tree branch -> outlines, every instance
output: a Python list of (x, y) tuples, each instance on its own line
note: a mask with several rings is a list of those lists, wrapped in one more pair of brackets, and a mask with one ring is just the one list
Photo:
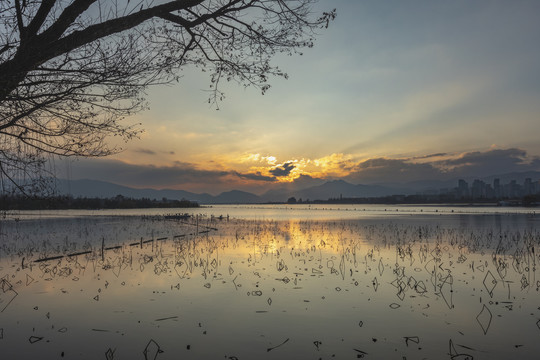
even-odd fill
[(56, 1), (57, 0), (42, 0), (39, 8), (35, 15), (27, 27), (27, 32), (28, 36), (32, 36), (36, 35), (39, 30), (44, 23), (47, 17), (50, 12)]
[[(65, 156), (104, 156), (119, 150), (106, 146), (109, 136), (119, 136), (126, 141), (138, 134), (137, 127), (120, 123), (122, 119), (147, 108), (144, 91), (149, 85), (169, 83), (180, 78), (180, 69), (186, 65), (193, 65), (203, 71), (209, 71), (210, 89), (209, 102), (221, 102), (220, 82), (233, 80), (245, 86), (254, 86), (264, 92), (270, 87), (267, 76), (287, 76), (269, 61), (279, 52), (292, 54), (304, 47), (312, 47), (316, 29), (325, 27), (335, 16), (334, 10), (316, 19), (310, 11), (315, 0), (155, 0), (126, 1), (80, 0), (0, 0), (0, 39), (0, 185), (10, 181), (17, 185), (17, 178), (40, 178), (40, 168), (49, 154)], [(149, 4), (146, 9), (140, 4)]]
[(15, 0), (15, 6), (17, 22), (19, 32), (20, 36), (21, 42), (25, 39), (26, 39), (26, 30), (23, 22), (21, 5), (19, 0)]
[[(133, 28), (152, 18), (178, 10), (182, 10), (202, 3), (205, 0), (187, 0), (185, 1), (174, 1), (139, 11), (135, 13), (103, 22), (98, 24), (92, 25), (82, 30), (76, 31), (60, 39), (51, 45), (46, 53), (44, 61), (51, 59), (59, 55), (70, 51), (101, 38)], [(47, 35), (44, 32), (43, 36)]]
[(87, 10), (89, 6), (93, 4), (97, 0), (75, 0), (68, 6), (67, 6), (58, 18), (47, 30), (42, 33), (41, 38), (48, 42), (55, 40), (61, 37), (62, 35), (77, 18), (78, 17)]

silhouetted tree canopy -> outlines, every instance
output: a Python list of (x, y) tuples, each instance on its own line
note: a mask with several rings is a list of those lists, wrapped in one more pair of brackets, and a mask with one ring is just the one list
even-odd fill
[(195, 0), (154, 1), (121, 0), (2, 0), (0, 4), (0, 180), (3, 190), (10, 183), (24, 191), (27, 185), (36, 183), (21, 181), (39, 176), (46, 155), (97, 157), (117, 152), (104, 141), (110, 136), (119, 136), (126, 141), (138, 134), (138, 128), (122, 123), (122, 119), (147, 107), (144, 90), (150, 85), (168, 83), (179, 79), (181, 68), (192, 65), (209, 74), (211, 93), (210, 101), (218, 101), (222, 96), (219, 87), (220, 82), (233, 80), (245, 86), (255, 86), (264, 93), (268, 88), (268, 76), (288, 76), (269, 62), (276, 53), (294, 54), (313, 44), (317, 29), (326, 27), (335, 17), (335, 10), (316, 15), (311, 12), (316, 0)]

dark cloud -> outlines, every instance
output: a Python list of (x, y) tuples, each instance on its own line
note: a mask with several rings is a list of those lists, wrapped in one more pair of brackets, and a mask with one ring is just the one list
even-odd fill
[(482, 152), (478, 151), (465, 153), (456, 158), (437, 162), (436, 165), (450, 168), (452, 173), (461, 176), (483, 176), (501, 174), (506, 173), (536, 170), (540, 169), (540, 158), (528, 156), (525, 150), (514, 148), (509, 149), (495, 149)]
[(429, 163), (414, 163), (407, 160), (378, 158), (369, 159), (358, 164), (354, 170), (345, 179), (350, 182), (361, 183), (409, 182), (424, 179), (435, 179), (441, 177), (441, 171)]
[[(81, 159), (70, 163), (64, 162), (56, 164), (58, 178), (91, 179), (105, 181), (138, 188), (177, 188), (187, 190), (217, 193), (239, 188), (241, 184), (248, 189), (264, 190), (259, 188), (278, 181), (274, 176), (266, 176), (260, 173), (242, 173), (235, 171), (221, 171), (200, 169), (195, 165), (187, 162), (175, 161), (172, 166), (135, 165), (116, 160), (105, 159)], [(250, 184), (240, 183), (239, 179), (252, 180)]]
[(69, 164), (69, 172), (59, 171), (60, 177), (62, 173), (69, 173), (70, 177), (74, 179), (94, 179), (112, 182), (119, 184), (137, 187), (153, 187), (157, 188), (182, 186), (182, 184), (227, 184), (230, 180), (230, 172), (223, 171), (203, 170), (199, 169), (192, 164), (179, 162), (175, 162), (173, 166), (134, 165), (115, 160), (103, 159), (82, 159)]
[(443, 161), (442, 163), (449, 165), (481, 165), (504, 162), (503, 165), (516, 164), (524, 163), (526, 161), (527, 155), (526, 151), (515, 148), (508, 149), (496, 149), (483, 152), (478, 151), (465, 153), (456, 158)]
[(398, 159), (376, 158), (360, 162), (345, 179), (355, 183), (371, 183), (406, 182), (428, 180), (447, 180), (459, 177), (467, 178), (474, 177), (484, 177), (508, 173), (540, 170), (540, 158), (528, 156), (526, 151), (514, 148), (508, 149), (495, 149), (482, 152), (481, 151), (464, 153), (457, 157), (444, 160), (415, 162), (415, 159), (426, 159), (432, 157), (444, 156), (443, 153), (430, 155), (408, 159)]
[(268, 176), (263, 175), (259, 172), (253, 173), (240, 173), (235, 171), (231, 173), (243, 179), (245, 179), (259, 181), (271, 182), (275, 182), (277, 178)]
[[(135, 149), (131, 150), (131, 152), (144, 154), (149, 155), (156, 155), (159, 153), (150, 149), (144, 148), (137, 148), (139, 149)], [(173, 151), (160, 151), (158, 152), (162, 154), (175, 155), (175, 152)]]
[(143, 148), (138, 148), (140, 149), (136, 149), (132, 150), (132, 152), (145, 154), (150, 155), (154, 155), (157, 153), (154, 151), (149, 149)]
[(269, 171), (271, 174), (277, 177), (284, 177), (289, 175), (291, 171), (295, 168), (295, 166), (292, 162), (288, 162), (280, 166), (277, 166)]
[(437, 157), (446, 156), (449, 154), (447, 153), (433, 153), (435, 154), (431, 154), (420, 156), (412, 157), (411, 160), (427, 159), (430, 158)]

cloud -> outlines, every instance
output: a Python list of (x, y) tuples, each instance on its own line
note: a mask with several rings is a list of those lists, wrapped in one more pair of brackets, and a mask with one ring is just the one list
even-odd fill
[(438, 157), (448, 156), (450, 154), (446, 153), (433, 153), (435, 154), (431, 154), (420, 156), (416, 156), (411, 158), (412, 160), (427, 159), (431, 158)]
[[(440, 153), (406, 159), (373, 158), (359, 162), (345, 179), (355, 183), (393, 183), (429, 180), (448, 180), (460, 177), (467, 178), (475, 177), (479, 178), (489, 176), (515, 172), (536, 171), (540, 170), (540, 158), (528, 155), (525, 150), (514, 148), (508, 149), (492, 149), (485, 151), (468, 152), (454, 155)], [(424, 160), (431, 158), (445, 157), (447, 159), (428, 161)], [(421, 163), (415, 160), (422, 160)]]
[(528, 155), (526, 151), (518, 148), (511, 148), (507, 149), (492, 149), (484, 152), (478, 151), (464, 153), (455, 158), (440, 161), (436, 163), (437, 166), (446, 167), (454, 174), (462, 176), (473, 176), (494, 175), (504, 173), (528, 171), (532, 171), (540, 169), (540, 158)]
[(136, 149), (130, 150), (130, 152), (140, 154), (150, 155), (152, 156), (160, 154), (175, 155), (175, 151), (170, 150), (166, 151), (156, 151), (146, 148), (138, 148)]
[(319, 168), (321, 173), (326, 175), (337, 176), (343, 175), (349, 172), (354, 168), (356, 164), (351, 155), (346, 155), (342, 153), (333, 153), (333, 154), (316, 159), (312, 163)]
[(440, 178), (442, 174), (441, 170), (436, 168), (431, 163), (416, 163), (401, 159), (374, 158), (360, 162), (356, 167), (345, 179), (355, 183), (369, 183), (402, 182), (407, 182), (425, 179), (435, 179)]
[(270, 165), (275, 165), (278, 159), (274, 156), (263, 156), (257, 153), (255, 154), (247, 154), (241, 157), (240, 159), (240, 163), (254, 162), (257, 163), (261, 162), (266, 163)]
[(295, 167), (295, 166), (292, 162), (288, 162), (281, 165), (279, 165), (268, 171), (276, 177), (284, 177), (288, 176)]
[(83, 159), (59, 167), (57, 172), (61, 178), (63, 172), (61, 168), (69, 166), (68, 176), (73, 179), (96, 179), (134, 187), (171, 188), (190, 188), (189, 184), (205, 185), (208, 187), (219, 184), (224, 185), (230, 183), (230, 177), (231, 173), (227, 171), (221, 171), (201, 169), (190, 163), (176, 162), (171, 166), (164, 166), (142, 165), (129, 164), (118, 160), (102, 159)]
[(506, 165), (524, 163), (524, 161), (527, 156), (527, 151), (515, 148), (511, 148), (509, 149), (494, 149), (483, 152), (479, 151), (463, 153), (456, 158), (443, 161), (444, 164), (461, 166), (466, 165), (481, 165), (490, 164), (496, 162), (504, 161)]
[[(178, 161), (173, 162), (171, 166), (161, 166), (130, 164), (119, 160), (107, 159), (80, 159), (76, 161), (57, 162), (56, 167), (56, 173), (59, 178), (78, 179), (91, 179), (100, 180), (137, 188), (151, 188), (162, 189), (166, 188), (192, 191), (217, 193), (234, 189), (248, 189), (264, 191), (261, 187), (265, 187), (277, 181), (276, 177), (264, 175), (259, 172), (249, 173), (240, 172), (232, 169), (220, 170), (203, 169), (191, 163)], [(282, 172), (290, 171), (290, 166), (285, 163), (285, 169), (281, 169)]]
[(156, 155), (156, 152), (150, 149), (144, 148), (139, 148), (137, 149), (131, 150), (132, 152), (145, 154), (150, 155)]
[(258, 181), (275, 182), (277, 178), (268, 176), (263, 175), (259, 172), (253, 173), (242, 173), (235, 171), (231, 172), (240, 178), (245, 179)]

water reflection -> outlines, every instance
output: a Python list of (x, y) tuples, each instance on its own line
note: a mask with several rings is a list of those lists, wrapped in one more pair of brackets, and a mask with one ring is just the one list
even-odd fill
[(0, 339), (2, 358), (181, 359), (221, 358), (230, 359), (327, 359), (331, 358), (418, 359), (487, 359), (534, 358), (540, 349), (540, 316), (537, 302), (540, 281), (536, 264), (540, 232), (524, 215), (508, 216), (455, 215), (428, 222), (422, 218), (325, 221), (202, 220), (188, 223), (137, 217), (106, 217), (3, 223), (0, 268)]

